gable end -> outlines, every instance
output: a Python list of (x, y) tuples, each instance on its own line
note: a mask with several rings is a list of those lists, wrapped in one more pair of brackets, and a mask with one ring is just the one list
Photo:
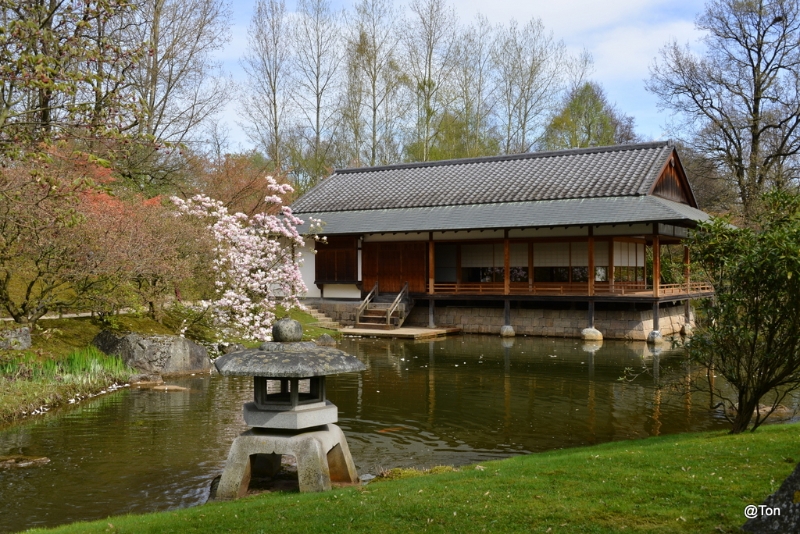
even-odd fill
[(649, 193), (655, 196), (697, 208), (697, 204), (685, 173), (675, 150), (673, 150)]

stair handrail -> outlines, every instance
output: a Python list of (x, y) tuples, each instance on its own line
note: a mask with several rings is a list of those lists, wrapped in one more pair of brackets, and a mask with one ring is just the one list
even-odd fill
[(389, 325), (391, 320), (391, 317), (395, 310), (403, 299), (403, 296), (408, 297), (408, 282), (405, 282), (403, 289), (398, 294), (393, 303), (387, 311), (386, 320), (386, 324)]
[(356, 324), (360, 322), (361, 316), (368, 306), (370, 302), (378, 293), (379, 286), (377, 281), (372, 289), (367, 295), (357, 310), (355, 320)]

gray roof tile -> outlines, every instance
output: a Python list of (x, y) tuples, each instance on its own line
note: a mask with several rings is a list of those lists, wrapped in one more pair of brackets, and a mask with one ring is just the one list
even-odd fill
[[(526, 228), (580, 225), (623, 224), (661, 222), (684, 225), (708, 219), (708, 215), (690, 206), (653, 196), (617, 197), (516, 202), (473, 205), (445, 206), (323, 212), (316, 212), (312, 215), (326, 223), (321, 233), (325, 235), (376, 233), (463, 230), (478, 229)], [(305, 224), (300, 231), (307, 232), (309, 228)]]
[(626, 145), (470, 159), (341, 170), (336, 172), (294, 203), (293, 208), (296, 213), (308, 213), (450, 206), (587, 198), (636, 196), (647, 194), (673, 149), (670, 143), (660, 142), (634, 145)]

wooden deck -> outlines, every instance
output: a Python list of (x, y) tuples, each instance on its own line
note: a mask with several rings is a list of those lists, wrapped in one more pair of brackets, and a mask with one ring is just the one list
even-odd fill
[(542, 283), (514, 282), (510, 284), (506, 293), (504, 283), (435, 283), (433, 296), (452, 295), (499, 296), (503, 295), (516, 296), (537, 296), (606, 297), (660, 298), (666, 297), (687, 298), (696, 298), (703, 297), (713, 294), (714, 289), (710, 284), (699, 282), (676, 284), (660, 284), (657, 297), (652, 286), (641, 282), (595, 282), (591, 289), (588, 283)]
[(359, 328), (345, 327), (337, 330), (345, 336), (368, 337), (412, 339), (427, 339), (441, 337), (451, 334), (461, 333), (461, 328), (435, 328), (411, 327), (402, 327), (390, 330), (384, 330), (365, 328)]

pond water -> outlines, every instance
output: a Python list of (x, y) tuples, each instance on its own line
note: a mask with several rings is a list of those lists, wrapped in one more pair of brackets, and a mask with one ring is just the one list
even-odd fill
[[(643, 343), (606, 342), (594, 352), (577, 341), (522, 337), (507, 341), (491, 336), (458, 336), (427, 342), (345, 338), (340, 348), (358, 356), (368, 367), (365, 372), (328, 378), (328, 397), (339, 407), (339, 424), (345, 432), (360, 475), (399, 466), (459, 465), (519, 454), (655, 435), (725, 427), (725, 421), (709, 405), (709, 397), (680, 388), (657, 390), (655, 380), (673, 381), (694, 373), (679, 352), (664, 351), (656, 355)], [(201, 504), (207, 500), (210, 481), (221, 472), (232, 440), (245, 428), (241, 412), (242, 403), (252, 399), (252, 379), (197, 376), (167, 381), (189, 389), (173, 393), (134, 388), (96, 398), (0, 430), (0, 455), (45, 456), (50, 463), (24, 468), (0, 469), (0, 532), (107, 517), (111, 515), (173, 509)], [(618, 380), (628, 368), (647, 371), (631, 383)]]

